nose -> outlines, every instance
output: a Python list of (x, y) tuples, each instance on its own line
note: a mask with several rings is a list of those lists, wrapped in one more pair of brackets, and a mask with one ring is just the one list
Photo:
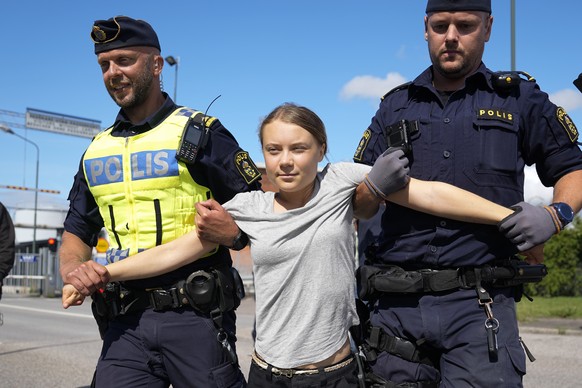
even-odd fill
[(445, 37), (445, 40), (448, 42), (454, 42), (458, 41), (458, 32), (454, 24), (450, 24), (448, 27)]
[(288, 151), (284, 151), (283, 153), (282, 151), (280, 162), (281, 167), (291, 167), (293, 166), (293, 162), (292, 153)]

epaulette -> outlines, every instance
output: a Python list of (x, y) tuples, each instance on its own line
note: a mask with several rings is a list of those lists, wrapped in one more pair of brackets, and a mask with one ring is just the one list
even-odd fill
[(535, 82), (534, 77), (527, 73), (522, 71), (499, 71), (495, 72), (492, 72), (491, 78), (491, 82), (494, 88), (498, 90), (508, 90), (518, 86), (522, 80), (530, 82)]
[(190, 117), (193, 122), (197, 124), (201, 124), (204, 120), (206, 127), (210, 128), (217, 119), (216, 117), (206, 115), (204, 112), (185, 107), (182, 107), (178, 113), (178, 114)]
[(381, 99), (382, 100), (384, 99), (391, 94), (392, 94), (398, 91), (406, 89), (413, 83), (411, 82), (407, 82), (405, 83), (400, 85), (392, 89), (384, 95)]

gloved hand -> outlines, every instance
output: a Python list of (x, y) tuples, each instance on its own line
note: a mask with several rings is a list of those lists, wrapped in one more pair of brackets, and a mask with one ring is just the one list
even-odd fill
[(559, 231), (550, 209), (529, 204), (526, 202), (520, 202), (510, 208), (516, 211), (505, 218), (498, 223), (498, 228), (512, 243), (516, 245), (519, 251), (522, 252), (541, 244), (547, 241), (551, 236)]
[(372, 168), (366, 177), (365, 182), (370, 191), (376, 195), (385, 199), (390, 194), (403, 188), (408, 184), (410, 179), (409, 174), (409, 161), (401, 148), (390, 148), (381, 155), (375, 162)]

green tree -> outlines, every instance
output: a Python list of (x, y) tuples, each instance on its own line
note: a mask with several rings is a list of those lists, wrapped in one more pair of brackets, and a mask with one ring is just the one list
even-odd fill
[(581, 269), (582, 261), (582, 221), (580, 217), (576, 217), (572, 226), (566, 229), (557, 235), (553, 236), (546, 244), (544, 249), (545, 263), (548, 269), (548, 275), (539, 283), (531, 284), (527, 284), (525, 288), (526, 294), (533, 296), (577, 296), (581, 294), (581, 283), (579, 274)]

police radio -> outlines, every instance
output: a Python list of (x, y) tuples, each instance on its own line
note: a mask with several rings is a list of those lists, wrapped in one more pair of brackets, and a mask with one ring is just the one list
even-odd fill
[(395, 124), (384, 127), (384, 134), (388, 149), (393, 148), (401, 148), (407, 156), (412, 152), (412, 144), (409, 137), (411, 136), (419, 131), (418, 121), (400, 120)]
[(221, 96), (219, 95), (209, 104), (201, 119), (196, 119), (196, 115), (190, 117), (184, 129), (176, 155), (176, 159), (187, 164), (194, 164), (196, 160), (199, 151), (205, 147), (208, 141), (210, 130), (206, 125), (207, 112), (213, 102)]
[(199, 150), (203, 148), (207, 144), (209, 129), (206, 127), (204, 117), (201, 123), (196, 123), (192, 117), (187, 121), (176, 155), (177, 159), (188, 164), (193, 164), (195, 161)]

